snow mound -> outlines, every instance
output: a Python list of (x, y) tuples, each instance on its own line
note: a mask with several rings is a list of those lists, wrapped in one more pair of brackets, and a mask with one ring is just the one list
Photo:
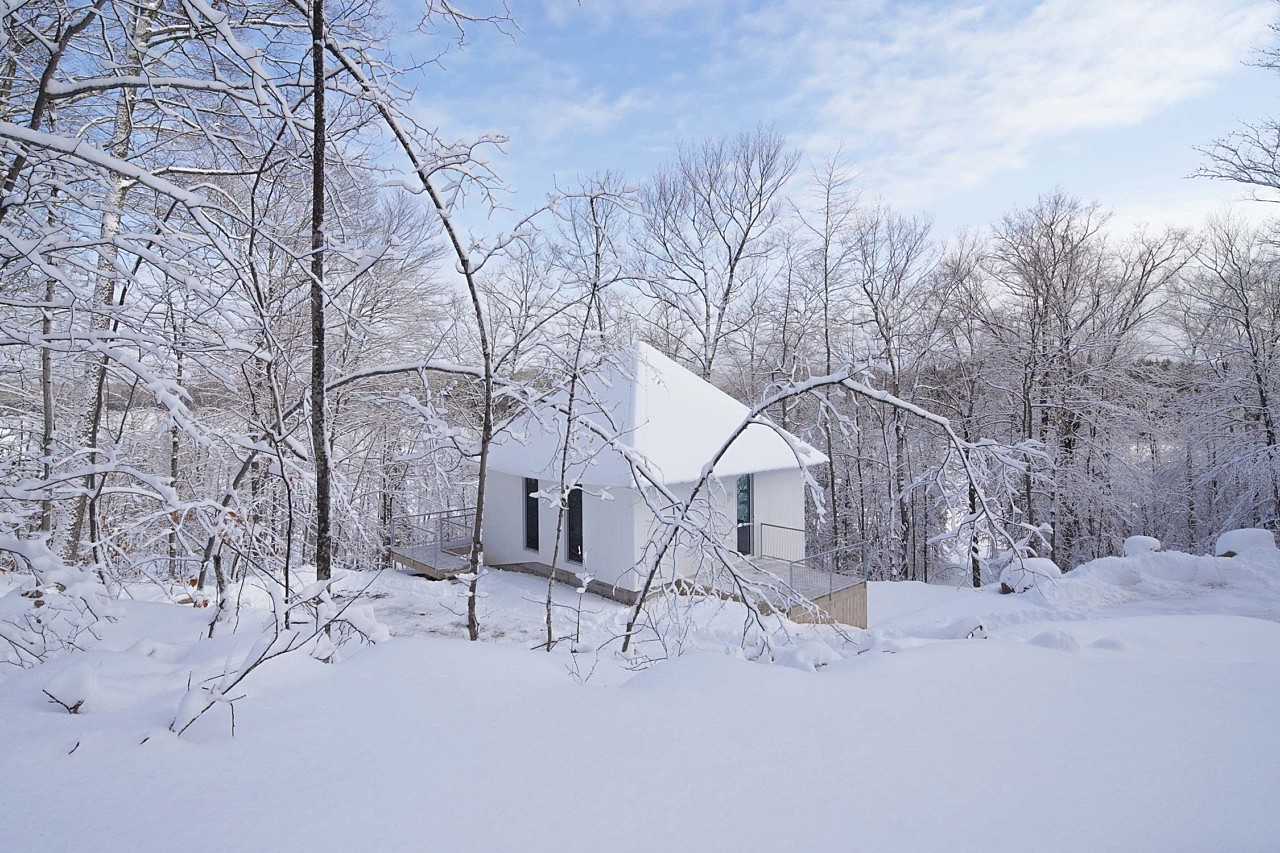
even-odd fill
[(1272, 532), (1264, 529), (1248, 528), (1224, 532), (1217, 539), (1214, 552), (1217, 557), (1232, 557), (1249, 552), (1260, 551), (1268, 552), (1277, 550)]
[(1124, 556), (1129, 557), (1144, 553), (1161, 551), (1162, 547), (1160, 540), (1154, 537), (1139, 535), (1134, 535), (1125, 539), (1123, 545), (1123, 552)]
[(1052, 560), (1045, 558), (1024, 558), (1019, 561), (1012, 562), (1003, 569), (1000, 576), (1000, 587), (1002, 592), (1021, 593), (1034, 588), (1039, 588), (1047, 581), (1053, 581), (1062, 577), (1062, 572)]
[(914, 638), (934, 640), (973, 639), (983, 639), (987, 636), (985, 627), (981, 617), (974, 615), (967, 615), (945, 620), (939, 620), (925, 624), (913, 625), (906, 629), (888, 630), (884, 632), (884, 636), (896, 638)]
[(68, 713), (75, 714), (91, 709), (99, 692), (100, 682), (98, 668), (93, 662), (79, 661), (64, 668), (48, 681), (43, 691), (50, 701), (62, 706)]
[(776, 664), (803, 670), (814, 671), (843, 659), (843, 655), (828, 643), (819, 639), (800, 640), (795, 643), (785, 646), (774, 652), (773, 659)]
[(1029, 644), (1060, 651), (1073, 652), (1081, 650), (1081, 646), (1078, 640), (1071, 634), (1065, 631), (1055, 630), (1057, 631), (1047, 631), (1039, 633), (1027, 640)]
[(1039, 591), (1045, 602), (1062, 612), (1095, 613), (1103, 608), (1140, 600), (1154, 601), (1191, 600), (1209, 594), (1241, 595), (1250, 608), (1265, 610), (1280, 596), (1280, 551), (1254, 549), (1241, 552), (1235, 559), (1189, 554), (1176, 551), (1146, 552), (1124, 557), (1106, 557), (1083, 564), (1056, 584), (1043, 586)]

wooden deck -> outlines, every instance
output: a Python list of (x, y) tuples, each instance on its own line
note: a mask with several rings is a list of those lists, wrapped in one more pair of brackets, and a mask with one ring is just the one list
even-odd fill
[(390, 549), (391, 560), (410, 573), (438, 580), (451, 578), (466, 571), (468, 564), (468, 550), (455, 548), (443, 549), (433, 545), (423, 546), (398, 546)]

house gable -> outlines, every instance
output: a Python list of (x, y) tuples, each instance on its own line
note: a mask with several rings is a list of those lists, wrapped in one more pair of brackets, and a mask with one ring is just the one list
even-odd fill
[[(588, 421), (574, 429), (570, 444), (568, 481), (600, 486), (634, 486), (635, 480), (626, 456), (643, 459), (646, 466), (663, 484), (687, 483), (699, 480), (704, 467), (749, 414), (749, 408), (645, 344), (636, 344), (584, 377), (574, 407), (579, 418)], [(565, 418), (551, 405), (519, 418), (491, 447), (489, 463), (493, 471), (559, 481)], [(825, 462), (825, 457), (803, 441), (767, 423), (751, 423), (714, 467), (718, 477), (767, 471), (795, 469)], [(626, 452), (618, 452), (611, 444), (621, 445)]]

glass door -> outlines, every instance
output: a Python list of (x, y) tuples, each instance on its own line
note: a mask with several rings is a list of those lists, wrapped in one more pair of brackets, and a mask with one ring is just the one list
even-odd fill
[(567, 506), (566, 555), (568, 561), (576, 563), (583, 563), (583, 530), (582, 507), (582, 489), (574, 487), (568, 494)]
[(744, 555), (749, 555), (753, 553), (753, 536), (752, 475), (748, 474), (737, 477), (736, 500), (737, 542), (737, 550)]

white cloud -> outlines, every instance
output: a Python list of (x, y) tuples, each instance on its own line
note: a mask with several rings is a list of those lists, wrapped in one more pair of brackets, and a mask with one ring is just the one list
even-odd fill
[[(447, 116), (465, 119), (466, 129), (499, 130), (511, 136), (505, 169), (523, 186), (610, 167), (640, 177), (670, 152), (676, 141), (734, 132), (770, 120), (816, 160), (844, 147), (871, 190), (908, 209), (933, 210), (946, 225), (976, 224), (1059, 183), (1138, 216), (1146, 209), (1158, 220), (1163, 200), (1187, 210), (1216, 206), (1216, 188), (1191, 190), (1175, 182), (1195, 168), (1192, 145), (1214, 138), (1215, 128), (1195, 137), (1191, 101), (1222, 88), (1254, 45), (1267, 43), (1276, 8), (1270, 0), (737, 0), (541, 0), (542, 17), (527, 17), (528, 37), (478, 36), (470, 49), (450, 57), (448, 85), (423, 89), (435, 120), (462, 136)], [(1165, 140), (1151, 134), (1152, 119), (1174, 119), (1189, 135), (1170, 145), (1188, 156), (1154, 166), (1141, 154)], [(1124, 166), (1107, 170), (1114, 157), (1095, 143), (1107, 134), (1119, 138)]]
[(1134, 125), (1207, 91), (1265, 37), (1275, 6), (1255, 0), (1046, 0), (1011, 13), (1008, 4), (943, 8), (933, 5), (797, 0), (771, 5), (744, 20), (747, 28), (734, 56), (721, 57), (726, 68), (749, 65), (777, 76), (796, 76), (802, 81), (787, 103), (805, 130), (800, 141), (812, 154), (833, 149), (842, 139), (861, 155), (864, 171), (879, 178), (897, 200), (924, 204), (950, 190), (977, 187), (999, 173), (1025, 164), (1038, 146), (1085, 131)]
[(735, 0), (543, 0), (543, 10), (548, 20), (559, 26), (575, 25), (584, 18), (589, 19), (597, 29), (606, 30), (623, 24), (640, 25), (652, 31), (661, 31), (667, 28), (676, 17), (692, 14), (705, 21), (718, 14), (722, 8), (733, 4)]
[(1182, 228), (1195, 229), (1203, 226), (1210, 215), (1226, 215), (1259, 225), (1280, 215), (1280, 205), (1253, 200), (1246, 189), (1230, 183), (1199, 181), (1190, 181), (1183, 185), (1165, 193), (1135, 197), (1124, 197), (1113, 200), (1112, 230), (1118, 234), (1128, 234), (1141, 227), (1157, 231), (1167, 228)]

